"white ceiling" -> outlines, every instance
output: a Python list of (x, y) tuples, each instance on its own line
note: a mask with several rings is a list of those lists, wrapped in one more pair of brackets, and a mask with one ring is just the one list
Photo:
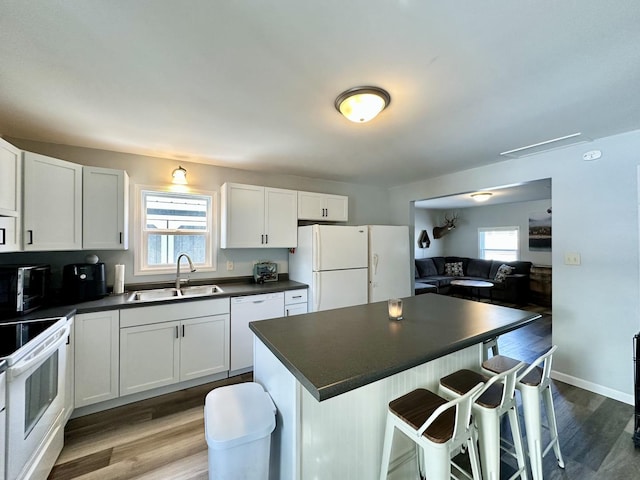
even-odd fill
[[(142, 154), (247, 169), (380, 185), (400, 184), (500, 161), (500, 152), (578, 132), (593, 139), (640, 128), (640, 4), (639, 0), (522, 1), (329, 0), (325, 1), (119, 0), (9, 0), (0, 4), (0, 134), (4, 136)], [(361, 85), (376, 85), (388, 90), (392, 98), (389, 108), (368, 124), (353, 124), (338, 115), (333, 101), (342, 90)]]
[(487, 192), (491, 193), (491, 197), (487, 201), (480, 203), (473, 200), (470, 194), (479, 192), (480, 191), (458, 193), (460, 194), (417, 201), (415, 203), (415, 208), (430, 209), (456, 209), (486, 206), (491, 206), (501, 204), (540, 200), (549, 200), (552, 198), (551, 189), (551, 178), (543, 179), (519, 184), (483, 189), (482, 192)]

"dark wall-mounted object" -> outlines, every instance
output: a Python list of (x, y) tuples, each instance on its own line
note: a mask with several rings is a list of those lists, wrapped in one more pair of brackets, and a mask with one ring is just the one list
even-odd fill
[(418, 247), (421, 248), (429, 248), (431, 242), (427, 232), (426, 230), (422, 230), (420, 233), (418, 240)]

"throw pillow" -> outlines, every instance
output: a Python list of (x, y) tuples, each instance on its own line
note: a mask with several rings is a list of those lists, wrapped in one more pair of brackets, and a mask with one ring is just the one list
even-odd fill
[(510, 275), (513, 271), (514, 269), (515, 268), (505, 264), (502, 264), (498, 269), (495, 276), (494, 281), (498, 282), (502, 282), (505, 280), (507, 275)]
[(445, 263), (445, 275), (450, 276), (464, 276), (462, 262), (455, 262), (453, 263)]

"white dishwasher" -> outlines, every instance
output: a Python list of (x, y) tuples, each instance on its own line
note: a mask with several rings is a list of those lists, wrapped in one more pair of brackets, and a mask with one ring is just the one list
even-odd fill
[(253, 366), (253, 333), (249, 328), (249, 322), (280, 317), (284, 317), (284, 292), (235, 297), (231, 297), (231, 347), (230, 370), (231, 374), (236, 374), (251, 370)]

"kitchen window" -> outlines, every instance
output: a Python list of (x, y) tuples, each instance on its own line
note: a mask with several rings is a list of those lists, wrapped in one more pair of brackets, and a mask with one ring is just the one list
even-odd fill
[(519, 259), (519, 227), (515, 226), (508, 227), (498, 227), (478, 228), (478, 238), (479, 258), (484, 259), (491, 259), (505, 261), (514, 261)]
[(180, 253), (187, 253), (198, 270), (215, 271), (215, 249), (214, 194), (209, 192), (178, 192), (147, 188), (137, 186), (137, 192), (139, 221), (138, 226), (139, 248), (136, 252), (136, 274), (172, 273), (176, 272), (176, 259)]

